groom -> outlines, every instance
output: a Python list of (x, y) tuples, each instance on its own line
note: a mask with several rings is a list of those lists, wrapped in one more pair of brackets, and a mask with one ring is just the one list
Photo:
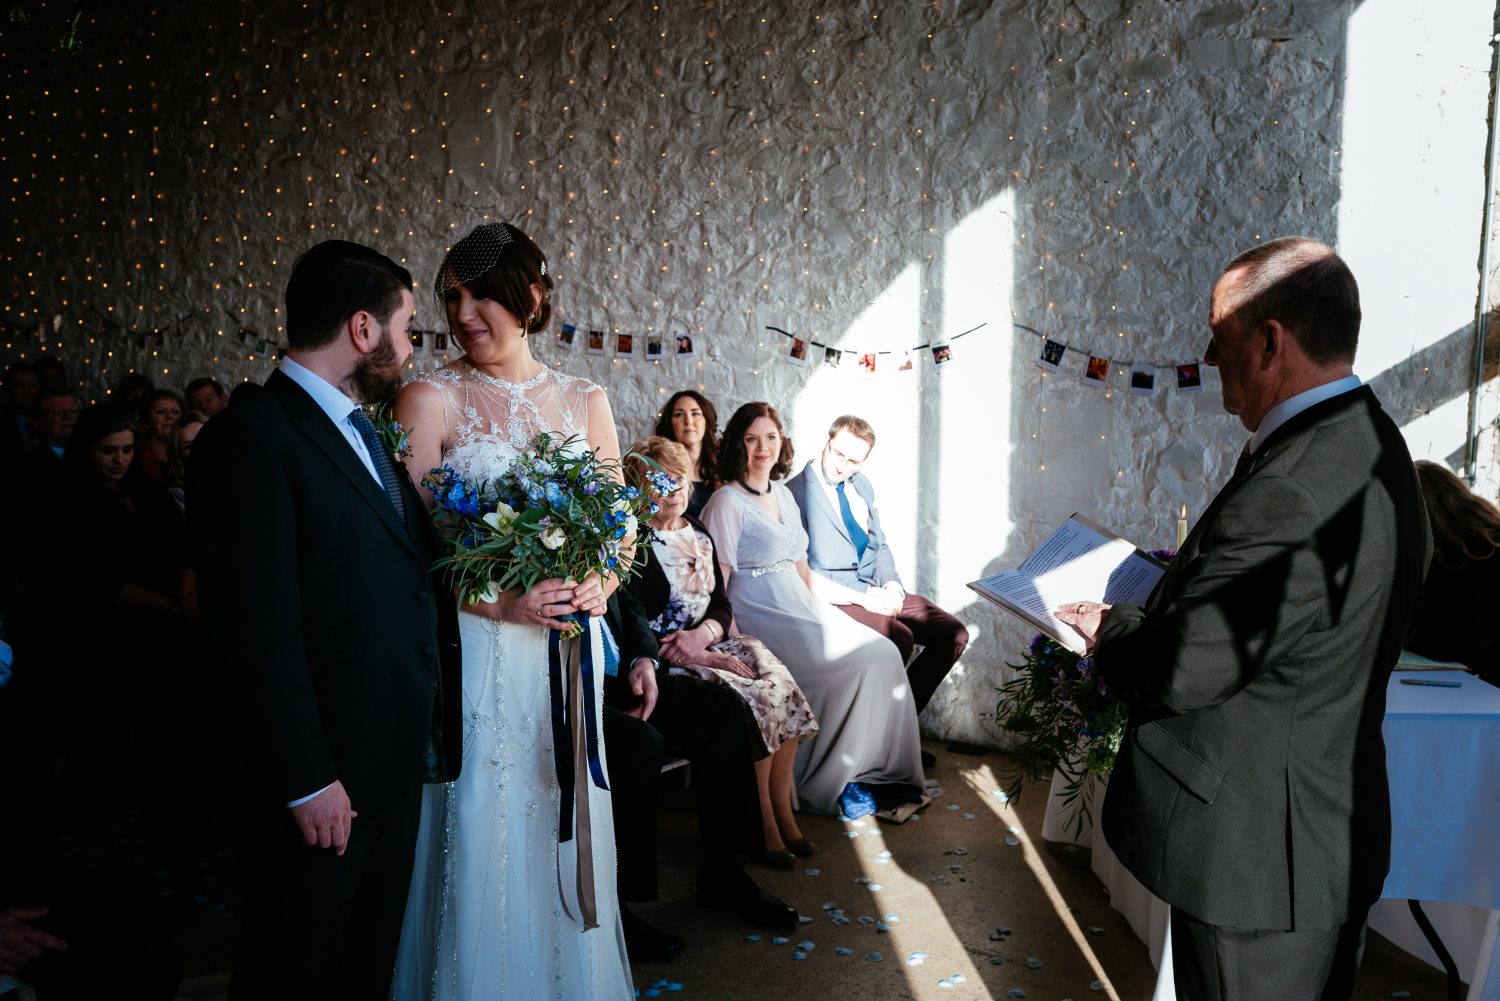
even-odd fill
[(414, 309), (409, 272), (368, 247), (328, 240), (298, 258), (286, 290), (287, 357), (256, 397), (219, 414), (196, 439), (187, 484), (203, 614), (214, 629), (236, 699), (243, 770), (237, 798), (243, 929), (229, 998), (379, 999), (387, 997), (410, 877), (423, 781), (451, 781), (458, 771), (460, 690), (456, 612), (451, 595), (430, 573), (439, 548), (422, 501), (360, 404), (393, 397), (411, 349), (407, 331)]

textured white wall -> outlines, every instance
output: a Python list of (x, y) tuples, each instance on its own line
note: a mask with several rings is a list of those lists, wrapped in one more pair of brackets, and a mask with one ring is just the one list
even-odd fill
[[(215, 3), (102, 14), (82, 24), (79, 54), (55, 53), (56, 18), (5, 26), (0, 161), (10, 223), (0, 283), (5, 359), (57, 351), (95, 396), (132, 366), (178, 388), (194, 375), (263, 379), (272, 361), (236, 336), (240, 323), (278, 344), (280, 294), (296, 252), (329, 236), (365, 241), (410, 265), (420, 284), (418, 326), (439, 326), (426, 292), (445, 247), (478, 221), (504, 217), (528, 229), (550, 255), (558, 283), (556, 323), (639, 334), (694, 332), (698, 358), (647, 363), (641, 336), (629, 361), (539, 345), (543, 360), (609, 386), (624, 440), (645, 432), (665, 394), (688, 384), (706, 390), (723, 415), (758, 397), (780, 404), (807, 459), (832, 416), (855, 411), (874, 421), (881, 440), (868, 467), (907, 580), (971, 622), (976, 642), (924, 720), (934, 732), (993, 744), (993, 690), (1028, 631), (972, 599), (963, 582), (1015, 563), (1068, 512), (1082, 510), (1148, 546), (1169, 546), (1179, 504), (1199, 513), (1227, 473), (1244, 435), (1221, 411), (1211, 370), (1201, 395), (1176, 394), (1161, 371), (1154, 396), (1127, 396), (1118, 365), (1106, 391), (1078, 384), (1080, 355), (1045, 377), (1034, 364), (1040, 342), (1013, 320), (1119, 360), (1190, 361), (1204, 344), (1207, 289), (1229, 255), (1270, 236), (1300, 232), (1340, 244), (1364, 283), (1367, 332), (1361, 365), (1425, 455), (1461, 449), (1480, 227), (1489, 12), (1481, 0), (1413, 8), (1396, 0), (1254, 5), (1095, 0), (929, 4), (676, 2), (569, 5), (520, 0), (502, 5)], [(950, 365), (882, 355), (876, 374), (791, 365), (767, 322), (838, 347), (898, 350), (987, 324), (955, 344)], [(132, 329), (171, 328), (159, 339), (100, 332), (96, 310)], [(429, 341), (415, 356), (423, 368), (443, 361)]]

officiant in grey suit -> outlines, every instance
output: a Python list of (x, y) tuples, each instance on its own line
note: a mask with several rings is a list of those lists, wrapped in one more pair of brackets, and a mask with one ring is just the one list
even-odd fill
[(1146, 887), (1170, 904), (1174, 971), (1179, 1001), (1348, 999), (1358, 970), (1368, 909), (1378, 898), (1389, 866), (1390, 816), (1382, 726), (1388, 677), (1415, 623), (1432, 542), (1411, 458), (1398, 428), (1352, 371), (1361, 314), (1356, 282), (1344, 262), (1325, 245), (1290, 237), (1254, 248), (1231, 260), (1211, 293), (1207, 363), (1219, 370), (1224, 405), (1252, 434), (1233, 475), (1195, 526), (1145, 607), (1076, 603), (1058, 613), (1091, 641), (1099, 671), (1131, 712), (1103, 808), (1102, 827), (1112, 849)]
[[(811, 569), (845, 589), (837, 605), (842, 611), (892, 640), (904, 658), (916, 710), (921, 711), (966, 648), (969, 637), (961, 622), (922, 596), (908, 593), (901, 581), (876, 508), (872, 482), (859, 470), (875, 446), (875, 433), (867, 421), (848, 414), (833, 421), (822, 452), (786, 483), (798, 504), (809, 539), (808, 560)], [(917, 643), (924, 648), (914, 661), (911, 655)], [(924, 764), (935, 763), (923, 752)]]

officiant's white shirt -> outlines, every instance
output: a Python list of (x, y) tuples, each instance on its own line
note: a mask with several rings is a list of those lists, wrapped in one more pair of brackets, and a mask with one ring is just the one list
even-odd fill
[(1246, 445), (1246, 452), (1253, 454), (1270, 434), (1298, 414), (1319, 403), (1360, 387), (1362, 383), (1358, 376), (1351, 374), (1293, 396), (1272, 407), (1266, 414)]

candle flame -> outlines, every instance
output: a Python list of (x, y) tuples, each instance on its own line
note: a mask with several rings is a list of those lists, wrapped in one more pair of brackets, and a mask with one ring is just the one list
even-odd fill
[(1181, 507), (1180, 518), (1184, 520), (1186, 519), (1187, 511), (1186, 506), (1184, 503)]

